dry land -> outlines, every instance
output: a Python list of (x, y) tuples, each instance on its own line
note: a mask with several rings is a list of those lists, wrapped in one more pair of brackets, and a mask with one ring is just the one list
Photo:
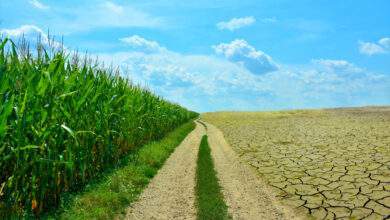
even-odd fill
[(290, 208), (281, 206), (280, 204), (270, 192), (269, 188), (255, 173), (248, 164), (242, 162), (237, 155), (231, 148), (224, 138), (222, 132), (210, 123), (204, 123), (207, 127), (207, 133), (209, 137), (209, 142), (211, 149), (211, 155), (215, 164), (218, 179), (222, 188), (222, 192), (228, 208), (229, 215), (234, 219), (247, 219), (249, 220), (268, 219), (266, 220), (301, 219), (290, 210)]
[(284, 204), (293, 207), (298, 213), (305, 213), (316, 219), (333, 219), (337, 218), (354, 219), (384, 219), (390, 217), (390, 107), (373, 107), (371, 108), (353, 108), (318, 110), (274, 112), (232, 112), (208, 113), (201, 116), (204, 120), (215, 125), (221, 129), (226, 139), (242, 160), (250, 164), (270, 187), (273, 194)]

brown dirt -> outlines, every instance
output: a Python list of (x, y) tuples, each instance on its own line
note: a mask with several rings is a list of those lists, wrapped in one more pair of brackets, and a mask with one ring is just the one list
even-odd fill
[(269, 192), (269, 188), (264, 184), (247, 164), (241, 162), (239, 158), (225, 140), (221, 131), (220, 131), (214, 126), (208, 123), (204, 123), (207, 127), (208, 138), (212, 156), (225, 200), (228, 207), (229, 214), (235, 219), (265, 219), (269, 220), (276, 219), (299, 219), (292, 211), (285, 207), (280, 206), (277, 201)]
[(199, 145), (201, 138), (205, 133), (204, 127), (197, 124), (196, 128), (186, 138), (176, 149), (167, 160), (156, 176), (155, 176), (141, 195), (138, 201), (131, 205), (127, 212), (126, 219), (196, 219), (195, 194), (195, 183), (196, 163)]
[(205, 120), (214, 124), (220, 128), (235, 151), (240, 155), (240, 159), (245, 161), (255, 169), (260, 177), (270, 185), (277, 196), (283, 203), (292, 206), (298, 211), (309, 214), (316, 219), (387, 219), (390, 215), (390, 107), (380, 108), (361, 108), (333, 109), (308, 111), (266, 112), (238, 112), (211, 113), (202, 116)]

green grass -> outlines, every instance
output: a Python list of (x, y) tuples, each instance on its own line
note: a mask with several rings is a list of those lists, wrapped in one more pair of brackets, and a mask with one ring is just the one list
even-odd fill
[(101, 181), (95, 183), (89, 186), (85, 192), (77, 195), (65, 201), (61, 210), (45, 218), (75, 219), (112, 219), (116, 216), (123, 214), (128, 206), (135, 201), (142, 191), (147, 185), (152, 177), (156, 174), (158, 169), (162, 166), (165, 161), (174, 150), (182, 141), (195, 127), (194, 122), (189, 122), (176, 129), (160, 141), (151, 143), (144, 146), (134, 153), (125, 158), (125, 165), (111, 173), (104, 176)]
[[(15, 45), (11, 40), (0, 38), (0, 204), (0, 218), (13, 213), (39, 216), (46, 211), (59, 205), (62, 194), (78, 191), (90, 182), (99, 177), (101, 173), (116, 166), (122, 158), (144, 144), (163, 138), (166, 134), (184, 123), (198, 115), (178, 105), (164, 100), (151, 92), (133, 84), (129, 80), (122, 77), (119, 71), (102, 67), (86, 58), (51, 48), (46, 48), (38, 42), (37, 50), (31, 51), (26, 43)], [(162, 152), (153, 156), (157, 158), (165, 156)]]
[(209, 147), (206, 134), (202, 138), (199, 149), (197, 164), (196, 177), (196, 202), (198, 210), (197, 214), (197, 218), (201, 220), (215, 219), (228, 219), (230, 218), (227, 211), (227, 205), (225, 204), (223, 196), (221, 192), (221, 188), (219, 185), (214, 166), (213, 160), (212, 160), (210, 147)]

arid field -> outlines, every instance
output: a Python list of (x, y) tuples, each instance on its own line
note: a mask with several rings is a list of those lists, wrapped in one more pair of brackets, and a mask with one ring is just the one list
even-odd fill
[(307, 213), (317, 219), (332, 219), (336, 218), (355, 219), (382, 219), (390, 217), (390, 107), (372, 107), (368, 108), (353, 108), (318, 110), (274, 112), (231, 112), (209, 113), (203, 114), (202, 119), (215, 125), (222, 130), (226, 139), (241, 158), (255, 168), (264, 181), (269, 184), (283, 204), (293, 206), (299, 212)]

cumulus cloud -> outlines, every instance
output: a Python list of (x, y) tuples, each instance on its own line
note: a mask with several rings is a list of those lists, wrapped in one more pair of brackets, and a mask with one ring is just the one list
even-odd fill
[(37, 0), (29, 0), (29, 3), (35, 7), (39, 9), (44, 10), (49, 9), (50, 7), (44, 4)]
[(221, 22), (217, 23), (217, 25), (218, 29), (223, 30), (228, 30), (233, 31), (235, 30), (243, 27), (252, 25), (256, 20), (253, 16), (249, 16), (247, 17), (237, 18), (233, 18), (230, 20), (226, 22)]
[(369, 55), (369, 56), (377, 54), (381, 54), (390, 52), (390, 38), (388, 38), (387, 37), (379, 40), (377, 43), (373, 42), (367, 42), (359, 41), (359, 52), (362, 54)]
[(195, 87), (205, 94), (212, 95), (221, 90), (228, 90), (233, 87), (243, 87), (247, 85), (248, 80), (240, 80), (248, 77), (253, 78), (252, 74), (244, 68), (228, 61), (217, 57), (204, 55), (185, 55), (171, 51), (167, 51), (163, 53), (148, 53), (133, 51), (111, 54), (101, 54), (99, 57), (109, 63), (113, 62), (123, 68), (121, 69), (127, 69), (131, 79), (138, 83), (145, 84), (154, 88), (163, 89), (164, 86), (180, 87), (185, 88)]
[[(128, 77), (134, 82), (145, 86), (163, 97), (197, 111), (236, 110), (263, 110), (301, 108), (315, 108), (345, 106), (354, 106), (376, 104), (388, 104), (390, 87), (390, 77), (368, 71), (345, 60), (316, 59), (304, 65), (297, 67), (279, 64), (277, 71), (260, 74), (254, 74), (238, 62), (218, 56), (210, 55), (190, 55), (178, 53), (165, 48), (163, 52), (146, 52), (142, 50), (129, 50), (119, 53), (99, 55), (108, 63), (113, 62), (121, 67), (123, 71), (123, 76)], [(237, 49), (225, 46), (219, 48), (222, 55), (230, 57), (237, 53)], [(245, 54), (258, 52), (252, 47), (251, 49), (246, 48)], [(134, 43), (140, 45), (147, 45), (147, 43)]]
[[(143, 85), (160, 95), (172, 101), (180, 103), (189, 108), (199, 111), (232, 110), (262, 110), (296, 108), (307, 108), (366, 105), (373, 104), (385, 104), (389, 99), (388, 92), (390, 88), (390, 82), (389, 77), (367, 71), (356, 73), (354, 69), (350, 70), (352, 64), (341, 62), (325, 62), (324, 64), (333, 70), (325, 68), (319, 63), (301, 68), (296, 68), (281, 66), (278, 71), (261, 75), (254, 75), (242, 66), (228, 60), (208, 55), (186, 55), (170, 51), (165, 53), (126, 52), (106, 55), (106, 59), (111, 59), (118, 62), (123, 70), (127, 70), (123, 75), (130, 78), (135, 83)], [(343, 71), (352, 70), (351, 74), (339, 74), (337, 68), (344, 68)]]
[(22, 25), (22, 26), (12, 29), (0, 29), (0, 35), (4, 35), (4, 36), (12, 39), (15, 41), (17, 41), (22, 37), (31, 43), (35, 43), (40, 37), (41, 42), (45, 45), (49, 45), (54, 48), (61, 49), (66, 49), (61, 43), (52, 39), (49, 39), (48, 35), (40, 28), (34, 25)]
[(385, 53), (385, 50), (379, 45), (375, 43), (367, 42), (359, 42), (359, 49), (360, 53), (371, 56), (372, 55), (378, 54)]
[(312, 62), (313, 63), (317, 65), (319, 66), (317, 67), (322, 67), (329, 71), (340, 73), (359, 73), (363, 72), (363, 69), (358, 67), (355, 65), (347, 61), (343, 60), (320, 59), (319, 59), (313, 59)]
[(123, 38), (120, 38), (120, 42), (121, 41), (127, 45), (128, 45), (136, 49), (140, 49), (147, 52), (159, 52), (166, 51), (166, 48), (165, 48), (161, 46), (155, 41), (148, 40), (139, 36), (140, 35), (135, 35), (127, 37)]
[(248, 69), (248, 70), (254, 74), (260, 75), (269, 72), (277, 70), (278, 68), (277, 64), (274, 62), (270, 56), (261, 51), (256, 49), (243, 39), (237, 39), (229, 43), (222, 43), (213, 47), (216, 53), (225, 56), (229, 60), (236, 63), (241, 65)]
[(383, 47), (390, 50), (390, 38), (383, 38), (379, 40), (379, 44)]
[(145, 86), (160, 95), (174, 102), (180, 103), (189, 108), (200, 111), (220, 109), (227, 105), (235, 105), (239, 102), (233, 102), (237, 97), (226, 98), (233, 93), (237, 96), (246, 94), (249, 95), (253, 93), (260, 94), (264, 92), (264, 88), (258, 87), (256, 77), (244, 68), (225, 59), (207, 55), (186, 55), (170, 51), (162, 53), (153, 53), (133, 52), (132, 51), (112, 54), (101, 54), (99, 57), (110, 63), (118, 64), (124, 72), (123, 76), (128, 77), (135, 83)]
[(121, 14), (125, 11), (124, 10), (123, 6), (115, 4), (115, 3), (107, 1), (107, 2), (102, 3), (102, 6), (108, 10), (108, 11), (113, 12), (117, 14)]
[(24, 34), (42, 34), (43, 32), (41, 29), (36, 26), (32, 25), (23, 25), (18, 28), (12, 29), (1, 29), (0, 32), (1, 33), (9, 37), (19, 37), (23, 35)]

